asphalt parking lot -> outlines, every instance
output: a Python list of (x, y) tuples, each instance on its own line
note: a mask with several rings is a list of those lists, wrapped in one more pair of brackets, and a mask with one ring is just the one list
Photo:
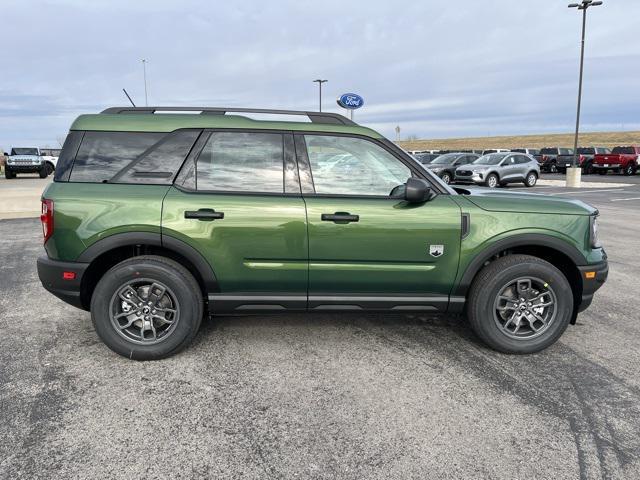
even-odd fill
[[(368, 314), (334, 314), (225, 317), (206, 320), (194, 345), (178, 356), (158, 362), (132, 362), (112, 353), (96, 337), (88, 313), (70, 307), (46, 292), (38, 281), (34, 260), (42, 253), (40, 224), (36, 218), (6, 218), (0, 224), (0, 478), (571, 478), (640, 478), (640, 316), (635, 301), (640, 264), (640, 177), (589, 176), (587, 188), (572, 191), (555, 184), (564, 178), (554, 174), (533, 189), (508, 187), (515, 190), (578, 198), (599, 207), (601, 236), (610, 258), (610, 277), (590, 307), (553, 347), (537, 355), (507, 356), (484, 348), (459, 318)], [(8, 187), (0, 180), (0, 206)]]

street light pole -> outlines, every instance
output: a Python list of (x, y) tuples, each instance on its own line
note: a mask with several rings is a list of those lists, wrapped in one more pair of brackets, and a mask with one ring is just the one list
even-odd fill
[[(582, 11), (583, 16), (582, 20), (581, 41), (580, 67), (579, 76), (579, 84), (577, 105), (576, 122), (574, 141), (574, 153), (572, 163), (572, 167), (575, 169), (578, 165), (578, 143), (581, 103), (583, 76), (584, 54), (586, 19), (586, 12), (589, 7), (602, 5), (603, 1), (585, 0), (580, 3), (573, 3), (568, 5), (569, 8), (576, 8)], [(567, 176), (567, 187), (569, 183), (569, 176)], [(579, 179), (577, 182), (577, 186), (579, 186)]]
[(322, 84), (328, 82), (328, 80), (324, 79), (317, 79), (312, 82), (317, 83), (318, 83), (319, 89), (319, 112), (322, 112)]
[(148, 106), (148, 101), (147, 86), (146, 67), (146, 63), (147, 63), (146, 59), (142, 59), (143, 69), (144, 86), (145, 96), (145, 106)]

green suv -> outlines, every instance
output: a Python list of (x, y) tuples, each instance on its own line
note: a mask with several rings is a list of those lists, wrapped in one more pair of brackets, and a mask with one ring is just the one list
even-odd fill
[[(79, 116), (71, 127), (58, 162), (54, 182), (43, 192), (41, 217), (46, 255), (38, 259), (38, 274), (45, 288), (71, 305), (90, 311), (97, 334), (113, 351), (133, 359), (159, 359), (178, 352), (192, 341), (205, 314), (241, 314), (289, 311), (364, 311), (464, 313), (478, 336), (492, 348), (509, 353), (532, 353), (551, 345), (588, 305), (608, 274), (607, 256), (597, 241), (597, 210), (581, 202), (531, 194), (452, 189), (386, 138), (339, 115), (328, 113), (246, 109), (150, 107), (146, 108), (110, 108), (99, 114)], [(268, 121), (251, 119), (243, 113), (288, 115), (305, 121)]]

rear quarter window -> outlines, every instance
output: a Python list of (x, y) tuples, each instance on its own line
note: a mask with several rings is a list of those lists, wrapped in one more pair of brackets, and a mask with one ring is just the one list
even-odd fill
[(182, 163), (192, 147), (200, 132), (193, 129), (169, 133), (147, 132), (85, 132), (77, 152), (69, 178), (69, 182), (145, 184), (171, 184)]

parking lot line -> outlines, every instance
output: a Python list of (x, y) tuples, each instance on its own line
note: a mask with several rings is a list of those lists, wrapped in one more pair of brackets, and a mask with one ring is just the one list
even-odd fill
[(638, 200), (640, 200), (640, 197), (633, 197), (629, 198), (624, 198), (614, 199), (610, 199), (610, 201), (614, 202), (621, 201)]
[(589, 193), (616, 192), (621, 193), (619, 192), (624, 192), (624, 190), (617, 188), (616, 189), (598, 190), (584, 190), (580, 189), (567, 192), (562, 192), (552, 193), (549, 195), (569, 195), (574, 194), (572, 195), (580, 194), (580, 195)]

